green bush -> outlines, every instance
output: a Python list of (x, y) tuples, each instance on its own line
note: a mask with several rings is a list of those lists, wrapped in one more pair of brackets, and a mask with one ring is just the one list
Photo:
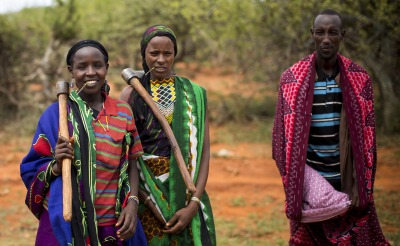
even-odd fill
[(276, 98), (269, 96), (261, 96), (249, 98), (245, 97), (240, 94), (235, 93), (235, 94), (224, 95), (211, 91), (210, 91), (208, 95), (208, 104), (210, 121), (222, 125), (228, 122), (245, 122), (261, 120), (265, 120), (273, 118), (275, 110)]

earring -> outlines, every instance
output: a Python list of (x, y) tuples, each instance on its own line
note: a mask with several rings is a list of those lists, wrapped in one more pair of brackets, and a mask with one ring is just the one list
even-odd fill
[(110, 86), (108, 84), (106, 79), (105, 82), (102, 88), (102, 92), (103, 90), (108, 96), (110, 91)]
[(75, 80), (73, 77), (70, 82), (70, 87), (73, 88), (75, 84)]

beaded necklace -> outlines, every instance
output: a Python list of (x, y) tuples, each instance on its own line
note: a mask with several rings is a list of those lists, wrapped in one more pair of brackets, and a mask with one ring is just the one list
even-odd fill
[(167, 120), (170, 125), (172, 122), (172, 117), (174, 106), (174, 104), (176, 100), (176, 95), (174, 83), (174, 77), (171, 77), (171, 78), (159, 80), (150, 80), (151, 91), (152, 97), (155, 102), (164, 116)]

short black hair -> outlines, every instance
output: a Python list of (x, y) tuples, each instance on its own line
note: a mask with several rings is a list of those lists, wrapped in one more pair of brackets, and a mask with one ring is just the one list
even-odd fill
[(342, 21), (342, 16), (336, 11), (332, 9), (325, 9), (321, 11), (316, 15), (316, 17), (314, 19), (313, 26), (314, 28), (315, 20), (319, 15), (335, 15), (339, 17), (340, 21), (340, 27), (342, 27), (343, 19)]

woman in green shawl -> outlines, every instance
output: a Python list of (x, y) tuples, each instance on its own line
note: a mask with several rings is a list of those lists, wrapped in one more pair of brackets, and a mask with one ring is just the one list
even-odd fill
[(142, 64), (145, 74), (140, 80), (170, 125), (178, 143), (189, 172), (197, 190), (192, 194), (187, 190), (168, 139), (165, 132), (151, 110), (144, 101), (132, 87), (127, 87), (122, 91), (121, 98), (129, 103), (133, 110), (137, 127), (145, 154), (139, 159), (140, 185), (140, 196), (139, 217), (143, 225), (149, 245), (216, 245), (215, 229), (210, 202), (205, 190), (209, 169), (210, 148), (208, 116), (207, 118), (206, 92), (202, 87), (185, 78), (176, 75), (171, 71), (177, 51), (176, 36), (170, 28), (162, 25), (150, 26), (144, 33), (141, 43)]

